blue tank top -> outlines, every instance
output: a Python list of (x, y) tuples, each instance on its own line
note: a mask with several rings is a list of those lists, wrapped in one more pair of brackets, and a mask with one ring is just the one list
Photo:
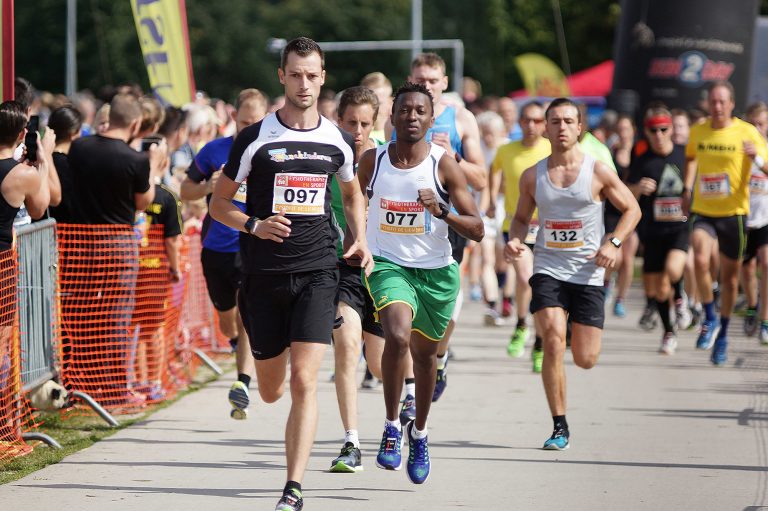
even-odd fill
[(446, 106), (444, 110), (435, 120), (433, 127), (428, 130), (426, 136), (427, 142), (431, 141), (433, 133), (438, 132), (448, 133), (451, 147), (455, 153), (459, 153), (463, 158), (462, 142), (456, 127), (456, 108), (452, 106)]
[[(464, 157), (461, 139), (456, 128), (456, 108), (452, 106), (446, 106), (444, 110), (435, 120), (433, 127), (428, 130), (426, 134), (426, 141), (431, 142), (433, 133), (438, 132), (448, 133), (451, 147), (453, 151)], [(391, 140), (396, 140), (396, 132), (392, 130)]]
[[(230, 253), (239, 251), (239, 232), (215, 220), (208, 213), (203, 221), (202, 233), (203, 247), (213, 251)], [(206, 181), (227, 161), (230, 150), (233, 144), (233, 136), (212, 140), (202, 148), (195, 158), (195, 165)], [(241, 211), (245, 212), (245, 184), (243, 183), (232, 201)], [(211, 201), (208, 195), (207, 202)]]

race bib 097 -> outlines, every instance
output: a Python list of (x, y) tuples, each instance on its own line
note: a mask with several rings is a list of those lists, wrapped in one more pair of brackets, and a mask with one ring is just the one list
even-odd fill
[(272, 213), (279, 213), (282, 209), (286, 214), (301, 215), (322, 215), (325, 211), (325, 197), (328, 174), (279, 173), (275, 175), (274, 183)]

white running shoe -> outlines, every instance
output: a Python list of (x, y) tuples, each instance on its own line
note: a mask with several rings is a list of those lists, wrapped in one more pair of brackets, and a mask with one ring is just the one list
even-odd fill
[(675, 353), (677, 345), (677, 341), (675, 336), (673, 332), (669, 332), (664, 334), (659, 351), (659, 353), (667, 355), (672, 355)]

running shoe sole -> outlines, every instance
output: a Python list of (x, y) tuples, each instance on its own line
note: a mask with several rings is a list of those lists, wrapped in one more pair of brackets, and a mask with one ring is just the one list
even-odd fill
[(338, 461), (330, 468), (330, 472), (335, 473), (353, 473), (365, 470), (362, 465), (356, 467), (348, 465), (342, 461)]
[(545, 444), (542, 449), (545, 450), (552, 450), (561, 451), (569, 449), (570, 445), (569, 441), (564, 447), (560, 447), (554, 443)]
[(248, 414), (247, 409), (250, 401), (247, 389), (242, 382), (235, 382), (230, 389), (228, 396), (229, 402), (233, 408), (230, 414), (231, 418), (238, 420), (245, 420)]
[(394, 471), (398, 471), (402, 469), (403, 463), (402, 458), (400, 464), (400, 465), (396, 467), (386, 466), (379, 463), (378, 459), (377, 458), (376, 465), (377, 467), (386, 470)]

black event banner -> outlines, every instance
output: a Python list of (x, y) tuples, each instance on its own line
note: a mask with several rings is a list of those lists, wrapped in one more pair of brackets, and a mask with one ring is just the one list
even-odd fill
[(659, 100), (671, 108), (699, 108), (708, 84), (714, 81), (729, 80), (735, 87), (737, 109), (743, 109), (747, 99), (751, 68), (755, 22), (758, 14), (759, 0), (724, 1), (720, 0), (621, 0), (622, 11), (615, 44), (615, 68), (612, 98), (612, 107), (626, 112), (645, 107), (650, 101)]

